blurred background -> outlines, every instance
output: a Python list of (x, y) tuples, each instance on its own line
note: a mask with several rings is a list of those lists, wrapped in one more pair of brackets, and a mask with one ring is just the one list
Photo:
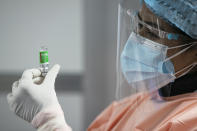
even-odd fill
[[(108, 106), (111, 102), (115, 100), (116, 80), (116, 48), (118, 13), (118, 6), (119, 0), (0, 0), (0, 125), (1, 131), (36, 131), (29, 124), (14, 115), (9, 109), (6, 99), (7, 93), (11, 91), (11, 86), (14, 81), (18, 80), (25, 69), (39, 67), (39, 53), (40, 47), (44, 45), (48, 47), (49, 53), (49, 59), (51, 66), (57, 63), (61, 65), (61, 70), (56, 82), (56, 89), (59, 101), (64, 111), (67, 123), (72, 127), (74, 131), (84, 131), (88, 126), (102, 110)], [(139, 7), (139, 0), (131, 0), (130, 3), (135, 10)]]

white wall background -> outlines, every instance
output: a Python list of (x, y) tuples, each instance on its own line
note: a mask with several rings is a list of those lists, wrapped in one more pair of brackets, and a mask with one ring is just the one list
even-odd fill
[(49, 49), (49, 59), (51, 64), (58, 63), (62, 66), (62, 72), (77, 73), (83, 72), (84, 66), (83, 47), (84, 49), (83, 40), (83, 5), (82, 0), (0, 0), (0, 72), (20, 72), (27, 68), (30, 68), (39, 66), (39, 50), (42, 45), (46, 45)]

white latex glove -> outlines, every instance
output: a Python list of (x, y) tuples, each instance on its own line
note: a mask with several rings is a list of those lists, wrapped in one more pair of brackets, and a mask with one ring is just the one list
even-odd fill
[(59, 71), (60, 67), (59, 65), (55, 65), (48, 73), (45, 78), (41, 77), (41, 73), (39, 69), (32, 69), (24, 71), (24, 72), (20, 80), (15, 82), (14, 83), (12, 87), (12, 93), (7, 94), (7, 100), (11, 110), (18, 116), (25, 120), (29, 122), (36, 128), (40, 131), (70, 131), (71, 129), (66, 123), (64, 118), (64, 114), (58, 101), (56, 94), (54, 85), (56, 77)]

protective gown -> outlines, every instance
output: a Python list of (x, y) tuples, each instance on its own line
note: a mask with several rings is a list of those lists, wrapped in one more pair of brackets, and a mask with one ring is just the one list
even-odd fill
[[(186, 94), (172, 97), (167, 100), (168, 101), (162, 102), (165, 100), (152, 100), (148, 94), (144, 93), (138, 93), (140, 94), (133, 95), (120, 101), (113, 102), (113, 103), (98, 116), (90, 126), (87, 131), (193, 131), (197, 130), (197, 93)], [(154, 96), (157, 97), (159, 96)]]

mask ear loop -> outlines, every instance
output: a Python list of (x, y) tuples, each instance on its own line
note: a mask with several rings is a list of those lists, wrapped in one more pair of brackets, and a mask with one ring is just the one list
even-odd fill
[[(188, 69), (187, 71), (180, 75), (179, 77), (176, 78), (179, 78), (187, 74), (188, 73), (197, 65), (197, 62), (193, 63), (188, 66), (187, 66), (184, 68), (176, 72), (174, 75), (176, 75), (187, 69)], [(189, 68), (189, 69), (188, 68)]]
[[(182, 47), (189, 45), (191, 46), (187, 46), (189, 47), (183, 49), (179, 52), (171, 56), (164, 60), (164, 62), (165, 62), (181, 54), (192, 47), (193, 46), (197, 44), (197, 42), (194, 42), (190, 43), (182, 45), (171, 47), (167, 49), (174, 49)], [(173, 75), (176, 75), (180, 73), (186, 69), (189, 68), (189, 69), (178, 77), (179, 78), (185, 75), (193, 69), (197, 64), (197, 63), (194, 63), (180, 70)]]
[(164, 62), (165, 62), (181, 54), (192, 47), (193, 46), (197, 44), (197, 42), (192, 42), (192, 43), (181, 45), (173, 47), (167, 48), (169, 49), (173, 49), (183, 47), (189, 45), (191, 46), (187, 46), (189, 47), (183, 49), (179, 52), (171, 56), (164, 60)]

